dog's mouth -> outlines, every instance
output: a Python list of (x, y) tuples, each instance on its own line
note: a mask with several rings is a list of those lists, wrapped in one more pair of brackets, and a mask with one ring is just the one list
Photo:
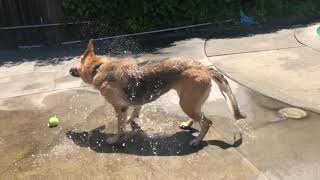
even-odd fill
[(70, 68), (69, 73), (71, 76), (76, 77), (80, 77), (79, 73), (77, 69), (78, 68)]

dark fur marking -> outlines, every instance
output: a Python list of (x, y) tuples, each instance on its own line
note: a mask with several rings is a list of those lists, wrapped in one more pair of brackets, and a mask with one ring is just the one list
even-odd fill
[(121, 112), (126, 112), (128, 108), (129, 107), (124, 106), (126, 107), (121, 107), (120, 111), (121, 109)]
[(105, 77), (106, 81), (110, 82), (115, 81), (116, 81), (115, 74), (115, 72), (113, 71), (109, 71), (108, 73), (107, 71), (106, 78)]
[(127, 97), (127, 100), (134, 102), (134, 101), (138, 101), (143, 99), (149, 101), (151, 101), (157, 98), (164, 93), (168, 91), (167, 87), (172, 81), (177, 79), (180, 74), (181, 74), (182, 70), (172, 69), (170, 70), (164, 70), (160, 72), (151, 72), (144, 74), (143, 74), (139, 77), (135, 76), (129, 77), (127, 86), (123, 90)]
[(92, 74), (94, 74), (92, 76), (94, 77), (96, 75), (97, 71), (100, 67), (102, 64), (103, 63), (100, 63), (96, 64), (93, 68)]

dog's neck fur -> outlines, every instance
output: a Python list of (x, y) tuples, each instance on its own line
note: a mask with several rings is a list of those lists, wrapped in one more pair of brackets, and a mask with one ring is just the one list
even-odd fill
[(130, 72), (135, 72), (138, 70), (136, 64), (130, 59), (126, 59), (114, 60), (111, 58), (101, 56), (101, 58), (98, 63), (102, 63), (95, 74), (92, 79), (92, 83), (91, 83), (96, 89), (100, 90), (101, 87), (103, 83), (108, 83), (116, 81), (117, 79), (120, 80), (124, 79), (123, 76), (132, 73)]

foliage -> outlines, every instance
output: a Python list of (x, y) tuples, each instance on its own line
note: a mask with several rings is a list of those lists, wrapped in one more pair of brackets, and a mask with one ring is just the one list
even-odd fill
[[(64, 0), (64, 7), (67, 20), (72, 21), (89, 20), (105, 24), (114, 31), (121, 32), (139, 32), (149, 30), (179, 26), (197, 23), (211, 22), (218, 23), (228, 19), (238, 23), (239, 15), (239, 11), (242, 9), (250, 16), (254, 17), (258, 22), (263, 22), (277, 18), (316, 15), (320, 14), (320, 0)], [(112, 30), (107, 31), (112, 33)]]

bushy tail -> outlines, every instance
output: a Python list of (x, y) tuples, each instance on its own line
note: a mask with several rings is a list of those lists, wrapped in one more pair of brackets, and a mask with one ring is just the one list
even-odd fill
[(208, 68), (209, 72), (210, 71), (212, 79), (216, 82), (222, 94), (227, 102), (227, 103), (229, 107), (233, 112), (235, 120), (236, 119), (243, 119), (247, 117), (241, 113), (238, 106), (235, 96), (234, 96), (227, 80), (221, 73), (216, 70), (212, 68)]

